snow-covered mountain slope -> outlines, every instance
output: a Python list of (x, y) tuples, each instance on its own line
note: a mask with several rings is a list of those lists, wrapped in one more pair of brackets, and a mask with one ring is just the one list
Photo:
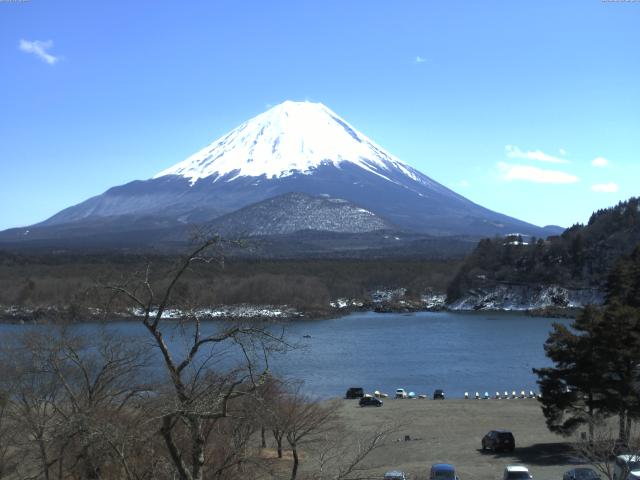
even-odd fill
[[(203, 224), (252, 204), (292, 192), (343, 199), (371, 212), (383, 221), (404, 231), (437, 236), (458, 235), (476, 237), (515, 233), (529, 234), (539, 237), (559, 233), (559, 228), (545, 229), (487, 209), (448, 189), (389, 153), (322, 104), (287, 101), (253, 118), (190, 157), (148, 179), (114, 187), (101, 194), (62, 211), (37, 226), (38, 237), (44, 239), (49, 228), (60, 238), (67, 231), (79, 234), (86, 224), (96, 236), (102, 223), (110, 233), (116, 225), (119, 231), (130, 230), (141, 232), (155, 225), (171, 228), (192, 224)], [(0, 238), (23, 239), (36, 232), (33, 227), (0, 233)]]
[(198, 152), (179, 163), (157, 174), (154, 178), (175, 175), (189, 179), (192, 184), (200, 179), (211, 178), (214, 182), (224, 178), (227, 183), (241, 177), (264, 177), (268, 179), (282, 178), (296, 173), (311, 174), (320, 166), (331, 164), (339, 168), (343, 162), (349, 162), (384, 179), (393, 181), (385, 174), (394, 169), (419, 182), (420, 175), (408, 165), (384, 150), (321, 103), (286, 101), (244, 123)]

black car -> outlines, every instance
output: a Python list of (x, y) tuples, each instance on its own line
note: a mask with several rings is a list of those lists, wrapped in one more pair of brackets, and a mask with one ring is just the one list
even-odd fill
[(360, 398), (364, 397), (364, 392), (363, 388), (359, 387), (352, 387), (347, 390), (345, 397), (347, 399), (353, 399)]
[(379, 399), (375, 397), (365, 396), (367, 397), (362, 397), (359, 402), (360, 407), (371, 406), (381, 407), (383, 404), (382, 400)]
[(485, 435), (482, 439), (482, 449), (484, 450), (489, 449), (493, 451), (507, 451), (512, 452), (515, 448), (515, 440), (512, 432), (505, 430), (492, 430)]
[(600, 476), (597, 472), (592, 469), (588, 468), (574, 468), (564, 473), (563, 480), (600, 480)]
[(445, 398), (445, 394), (443, 390), (441, 389), (436, 389), (433, 394), (433, 399), (435, 400), (439, 399), (444, 400)]

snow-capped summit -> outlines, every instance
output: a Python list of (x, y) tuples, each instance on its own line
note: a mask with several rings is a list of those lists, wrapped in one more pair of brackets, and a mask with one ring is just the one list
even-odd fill
[(414, 180), (419, 178), (411, 167), (387, 152), (332, 111), (321, 103), (286, 101), (244, 123), (178, 164), (156, 174), (153, 178), (175, 175), (188, 178), (192, 184), (201, 179), (211, 177), (216, 181), (223, 178), (228, 182), (240, 177), (259, 177), (264, 175), (267, 179), (280, 178), (297, 173), (309, 174), (322, 165), (332, 164), (338, 167), (344, 162), (349, 162), (390, 181), (385, 173), (392, 169), (397, 169)]

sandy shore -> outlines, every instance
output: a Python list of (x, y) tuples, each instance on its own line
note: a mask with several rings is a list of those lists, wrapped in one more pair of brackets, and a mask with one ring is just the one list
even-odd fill
[[(560, 479), (565, 471), (576, 466), (571, 449), (567, 442), (572, 440), (548, 432), (538, 401), (533, 399), (517, 400), (398, 400), (386, 399), (382, 408), (371, 407), (361, 408), (356, 400), (341, 400), (340, 415), (347, 429), (364, 432), (374, 430), (382, 425), (391, 423), (402, 425), (391, 441), (374, 453), (368, 462), (374, 473), (382, 474), (390, 469), (400, 469), (410, 474), (410, 479), (426, 479), (432, 463), (445, 462), (454, 464), (461, 480), (475, 479), (500, 480), (505, 466), (509, 464), (527, 465), (536, 480)], [(513, 431), (516, 441), (516, 450), (512, 453), (491, 453), (481, 451), (481, 439), (490, 429), (503, 428)], [(409, 435), (412, 440), (404, 441), (404, 435)]]

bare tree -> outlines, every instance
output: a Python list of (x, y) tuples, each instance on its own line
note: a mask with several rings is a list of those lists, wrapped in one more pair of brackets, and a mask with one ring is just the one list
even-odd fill
[[(163, 365), (169, 379), (169, 387), (165, 392), (167, 401), (160, 417), (160, 432), (180, 480), (203, 480), (205, 471), (208, 436), (211, 432), (210, 423), (230, 416), (233, 400), (254, 393), (268, 375), (267, 351), (282, 345), (282, 338), (272, 334), (267, 330), (253, 326), (244, 326), (236, 323), (219, 328), (212, 332), (205, 331), (197, 308), (183, 309), (187, 322), (181, 323), (184, 338), (187, 342), (184, 354), (178, 354), (170, 349), (165, 335), (171, 328), (165, 320), (167, 309), (180, 303), (178, 292), (181, 279), (194, 264), (221, 261), (219, 238), (211, 238), (200, 245), (178, 263), (174, 270), (165, 276), (163, 286), (158, 290), (153, 286), (151, 265), (148, 265), (141, 279), (121, 285), (105, 285), (117, 298), (124, 296), (140, 311), (142, 324), (151, 337), (162, 358)], [(219, 352), (232, 347), (239, 360), (233, 368), (225, 364), (225, 355)]]
[(258, 423), (260, 426), (260, 445), (262, 449), (267, 448), (266, 435), (266, 430), (270, 430), (276, 442), (276, 446), (278, 458), (282, 458), (282, 448), (284, 437), (284, 431), (281, 430), (278, 419), (277, 410), (278, 403), (284, 388), (283, 382), (275, 377), (268, 376), (256, 392), (256, 399), (259, 403), (259, 408), (256, 410), (258, 414)]
[[(279, 435), (283, 435), (291, 449), (293, 460), (290, 480), (296, 480), (300, 462), (299, 447), (318, 440), (321, 434), (332, 429), (335, 418), (336, 405), (332, 403), (322, 403), (318, 400), (309, 398), (302, 393), (302, 384), (297, 384), (289, 391), (281, 395), (274, 408), (273, 424), (272, 429), (277, 430)], [(278, 442), (279, 458), (281, 458), (281, 444)]]
[(0, 478), (5, 478), (5, 475), (12, 473), (16, 467), (16, 462), (15, 453), (12, 448), (11, 442), (15, 433), (13, 430), (9, 413), (9, 407), (8, 396), (6, 392), (0, 391)]
[(622, 453), (634, 455), (640, 457), (640, 436), (630, 428), (629, 432), (630, 436), (628, 442), (623, 445), (618, 437), (618, 433), (615, 428), (607, 424), (606, 420), (596, 420), (589, 427), (590, 436), (583, 435), (575, 442), (574, 447), (576, 459), (582, 463), (590, 464), (603, 476), (609, 480), (614, 480), (614, 465), (612, 461), (616, 456)]
[(389, 436), (400, 430), (398, 425), (384, 425), (378, 429), (364, 434), (346, 433), (338, 429), (334, 428), (324, 434), (323, 438), (315, 452), (315, 467), (314, 474), (310, 477), (316, 480), (361, 480), (371, 478), (378, 478), (367, 473), (370, 469), (366, 466), (366, 461), (378, 448), (383, 447)]
[(60, 463), (61, 452), (54, 445), (60, 424), (55, 407), (61, 393), (61, 388), (56, 380), (31, 354), (19, 344), (4, 342), (2, 361), (2, 375), (3, 389), (7, 392), (6, 407), (15, 435), (10, 444), (17, 451), (22, 460), (17, 467), (19, 476), (23, 478), (38, 477), (48, 480), (57, 477), (52, 470), (55, 465)]
[(16, 339), (2, 353), (2, 363), (6, 371), (4, 388), (8, 389), (7, 403), (14, 429), (13, 447), (19, 451), (25, 461), (20, 462), (21, 478), (37, 477), (48, 479), (74, 477), (89, 478), (102, 478), (108, 474), (127, 479), (143, 478), (149, 461), (140, 461), (138, 454), (150, 442), (144, 437), (146, 417), (141, 416), (140, 400), (146, 399), (149, 387), (141, 382), (141, 369), (147, 363), (144, 351), (102, 334), (86, 337), (72, 334), (65, 329), (46, 332), (30, 331)]
[(251, 397), (246, 396), (233, 402), (233, 415), (209, 424), (213, 431), (210, 436), (208, 454), (210, 458), (209, 477), (221, 479), (226, 478), (232, 478), (236, 475), (246, 478), (248, 469), (256, 466), (256, 460), (251, 454), (252, 447), (259, 424), (256, 406)]

